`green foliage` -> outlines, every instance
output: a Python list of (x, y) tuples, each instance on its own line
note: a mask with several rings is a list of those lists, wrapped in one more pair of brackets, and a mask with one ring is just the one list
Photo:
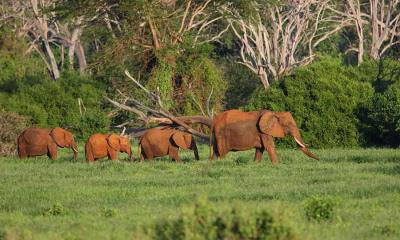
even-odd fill
[(44, 216), (56, 216), (63, 215), (67, 212), (66, 211), (64, 207), (61, 203), (54, 203), (53, 206), (45, 210), (43, 213)]
[(226, 89), (226, 83), (222, 73), (214, 62), (211, 55), (213, 48), (209, 45), (203, 45), (193, 49), (190, 44), (191, 38), (185, 38), (187, 47), (178, 54), (173, 48), (163, 50), (158, 53), (156, 66), (153, 68), (152, 73), (147, 85), (152, 91), (158, 91), (166, 108), (182, 114), (192, 115), (206, 112), (206, 103), (211, 91), (210, 107), (218, 110), (222, 108), (222, 102)]
[(291, 75), (284, 77), (281, 81), (274, 83), (268, 91), (261, 89), (257, 90), (253, 95), (246, 109), (251, 110), (269, 109), (275, 111), (291, 111), (294, 117), (305, 141), (314, 147), (324, 147), (343, 146), (350, 147), (360, 145), (360, 138), (358, 130), (358, 119), (356, 111), (360, 104), (371, 97), (373, 93), (373, 89), (370, 83), (361, 78), (357, 68), (342, 65), (339, 59), (325, 58), (308, 66), (296, 69)]
[(0, 33), (0, 89), (9, 91), (13, 91), (15, 86), (11, 80), (27, 78), (37, 75), (42, 75), (43, 78), (48, 78), (45, 68), (38, 57), (34, 56), (32, 57), (28, 57), (24, 54), (24, 50), (27, 47), (24, 41), (10, 33)]
[[(31, 116), (33, 125), (41, 127), (64, 127), (72, 129), (80, 137), (86, 137), (91, 133), (105, 131), (109, 125), (109, 121), (105, 113), (102, 109), (102, 90), (103, 86), (95, 82), (88, 77), (79, 75), (72, 72), (70, 73), (64, 73), (58, 81), (42, 80), (40, 75), (27, 79), (17, 79), (12, 82), (15, 86), (12, 93), (7, 92), (3, 92), (3, 99), (0, 103), (7, 111), (14, 111), (22, 115)], [(78, 100), (82, 103), (80, 107)]]
[(24, 116), (11, 112), (5, 112), (0, 109), (0, 156), (5, 156), (14, 154), (16, 150), (16, 140), (21, 132), (30, 125), (30, 121), (29, 117)]
[(164, 104), (166, 109), (170, 109), (174, 106), (173, 97), (174, 89), (173, 85), (174, 69), (173, 65), (175, 65), (175, 61), (173, 56), (169, 57), (173, 58), (168, 61), (163, 60), (165, 59), (160, 59), (155, 68), (153, 68), (151, 76), (147, 84), (147, 87), (155, 92), (157, 92), (161, 98)]
[(260, 210), (256, 212), (245, 212), (238, 205), (224, 211), (220, 210), (205, 199), (200, 199), (190, 208), (184, 210), (176, 219), (161, 219), (155, 224), (152, 238), (155, 239), (207, 239), (282, 239), (296, 239), (292, 229), (275, 218), (267, 210)]
[(359, 131), (363, 134), (365, 145), (385, 146), (396, 147), (400, 146), (400, 62), (386, 59), (379, 62), (369, 61), (365, 63), (366, 67), (363, 67), (364, 74), (376, 76), (376, 79), (371, 83), (374, 87), (375, 91), (374, 95), (363, 104), (358, 111), (358, 114), (361, 121), (360, 124)]
[(334, 215), (334, 209), (336, 205), (335, 201), (328, 198), (314, 197), (307, 201), (307, 202), (305, 206), (305, 214), (307, 219), (311, 221), (323, 221), (332, 220), (332, 219)]
[(113, 208), (106, 208), (105, 206), (102, 210), (102, 214), (103, 216), (108, 218), (115, 217), (117, 214), (117, 210)]
[(229, 82), (227, 83), (228, 87), (226, 93), (226, 109), (233, 109), (242, 107), (246, 105), (251, 97), (255, 89), (261, 87), (261, 83), (257, 75), (250, 70), (246, 67), (233, 61), (229, 59), (223, 64), (224, 70), (225, 79)]

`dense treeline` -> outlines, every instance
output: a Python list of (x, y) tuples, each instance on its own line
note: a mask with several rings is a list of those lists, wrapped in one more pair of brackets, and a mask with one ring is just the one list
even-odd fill
[(30, 124), (42, 127), (62, 126), (72, 129), (77, 136), (83, 139), (93, 132), (103, 132), (116, 125), (139, 126), (135, 115), (116, 109), (104, 100), (104, 94), (122, 101), (131, 95), (144, 102), (148, 101), (124, 74), (126, 68), (134, 77), (150, 89), (158, 92), (169, 110), (179, 115), (206, 114), (207, 99), (211, 91), (211, 106), (216, 112), (237, 107), (248, 110), (265, 108), (280, 111), (291, 111), (303, 132), (304, 140), (315, 147), (352, 146), (398, 146), (400, 142), (400, 63), (400, 4), (396, 1), (365, 0), (361, 1), (313, 1), (309, 0), (291, 1), (258, 0), (254, 1), (236, 0), (229, 1), (165, 0), (134, 1), (128, 0), (61, 0), (15, 1), (7, 0), (2, 2), (0, 22), (0, 111), (16, 113), (30, 118)]

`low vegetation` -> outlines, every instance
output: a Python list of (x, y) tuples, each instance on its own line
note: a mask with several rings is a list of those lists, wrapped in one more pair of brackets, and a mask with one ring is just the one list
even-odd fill
[[(232, 226), (234, 217), (243, 223), (244, 233), (252, 233), (256, 219), (263, 221), (272, 221), (273, 232), (283, 234), (286, 238), (268, 238), (273, 239), (349, 239), (397, 239), (400, 233), (400, 209), (398, 202), (400, 195), (399, 164), (400, 154), (399, 150), (381, 149), (349, 149), (315, 150), (321, 158), (319, 162), (309, 159), (298, 151), (277, 149), (281, 163), (273, 167), (265, 155), (261, 165), (252, 162), (254, 151), (230, 153), (226, 159), (211, 162), (207, 160), (208, 146), (201, 146), (200, 161), (194, 161), (190, 151), (183, 151), (181, 156), (184, 163), (177, 164), (165, 158), (143, 163), (129, 162), (126, 155), (121, 155), (121, 160), (113, 162), (104, 160), (88, 165), (81, 150), (77, 163), (72, 161), (72, 153), (62, 148), (60, 158), (56, 161), (51, 161), (44, 157), (26, 159), (0, 158), (0, 235), (5, 239), (149, 239), (155, 238), (154, 232), (168, 228), (171, 234), (184, 234), (189, 239), (198, 239), (204, 229), (214, 229), (221, 224)], [(223, 231), (231, 239), (240, 238), (231, 231)], [(205, 215), (207, 219), (202, 223), (198, 218)]]

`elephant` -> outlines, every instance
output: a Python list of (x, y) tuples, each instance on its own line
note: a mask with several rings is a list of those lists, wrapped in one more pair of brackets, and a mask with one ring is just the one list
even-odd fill
[(223, 158), (229, 151), (241, 151), (248, 150), (252, 148), (256, 149), (254, 161), (260, 162), (264, 151), (266, 149), (273, 165), (278, 163), (277, 156), (275, 150), (274, 138), (282, 138), (288, 134), (292, 136), (303, 153), (312, 158), (319, 160), (319, 158), (309, 151), (307, 147), (303, 142), (295, 122), (290, 112), (274, 112), (266, 110), (248, 112), (244, 112), (237, 110), (230, 110), (220, 113), (214, 119), (211, 134), (212, 134), (213, 152), (211, 160), (217, 157)]
[(112, 160), (118, 160), (118, 152), (122, 152), (128, 154), (129, 158), (132, 159), (131, 145), (128, 137), (115, 134), (101, 134), (97, 133), (90, 136), (85, 145), (85, 150), (86, 160), (89, 162), (93, 162), (101, 158), (107, 157)]
[(74, 160), (77, 160), (78, 148), (76, 144), (72, 133), (62, 128), (57, 127), (52, 129), (44, 128), (29, 128), (24, 130), (20, 135), (17, 140), (17, 149), (19, 158), (23, 158), (28, 157), (45, 155), (46, 154), (50, 159), (55, 160), (57, 157), (57, 147), (65, 148), (69, 148), (73, 150), (74, 156)]
[(178, 162), (181, 160), (178, 154), (179, 148), (190, 149), (194, 151), (195, 160), (199, 160), (199, 158), (197, 146), (192, 134), (176, 129), (169, 127), (162, 127), (160, 128), (153, 128), (146, 131), (141, 137), (139, 141), (139, 151), (138, 151), (142, 161), (145, 159), (152, 159), (155, 157), (159, 157), (169, 155), (170, 158)]

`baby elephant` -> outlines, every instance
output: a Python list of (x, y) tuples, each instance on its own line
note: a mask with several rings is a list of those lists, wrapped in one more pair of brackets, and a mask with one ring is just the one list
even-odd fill
[(176, 161), (180, 161), (178, 153), (178, 148), (189, 149), (194, 150), (195, 159), (199, 160), (198, 150), (194, 139), (191, 134), (183, 131), (167, 127), (163, 128), (155, 128), (147, 130), (141, 137), (139, 143), (139, 153), (142, 162), (145, 159), (152, 159), (155, 157), (159, 157), (169, 155), (170, 158)]
[(132, 159), (131, 148), (130, 141), (129, 143), (129, 138), (124, 136), (120, 136), (116, 134), (93, 134), (88, 140), (85, 146), (86, 161), (93, 162), (98, 159), (103, 158), (108, 156), (108, 159), (114, 160), (118, 159), (118, 152), (124, 152), (128, 154), (130, 159)]

